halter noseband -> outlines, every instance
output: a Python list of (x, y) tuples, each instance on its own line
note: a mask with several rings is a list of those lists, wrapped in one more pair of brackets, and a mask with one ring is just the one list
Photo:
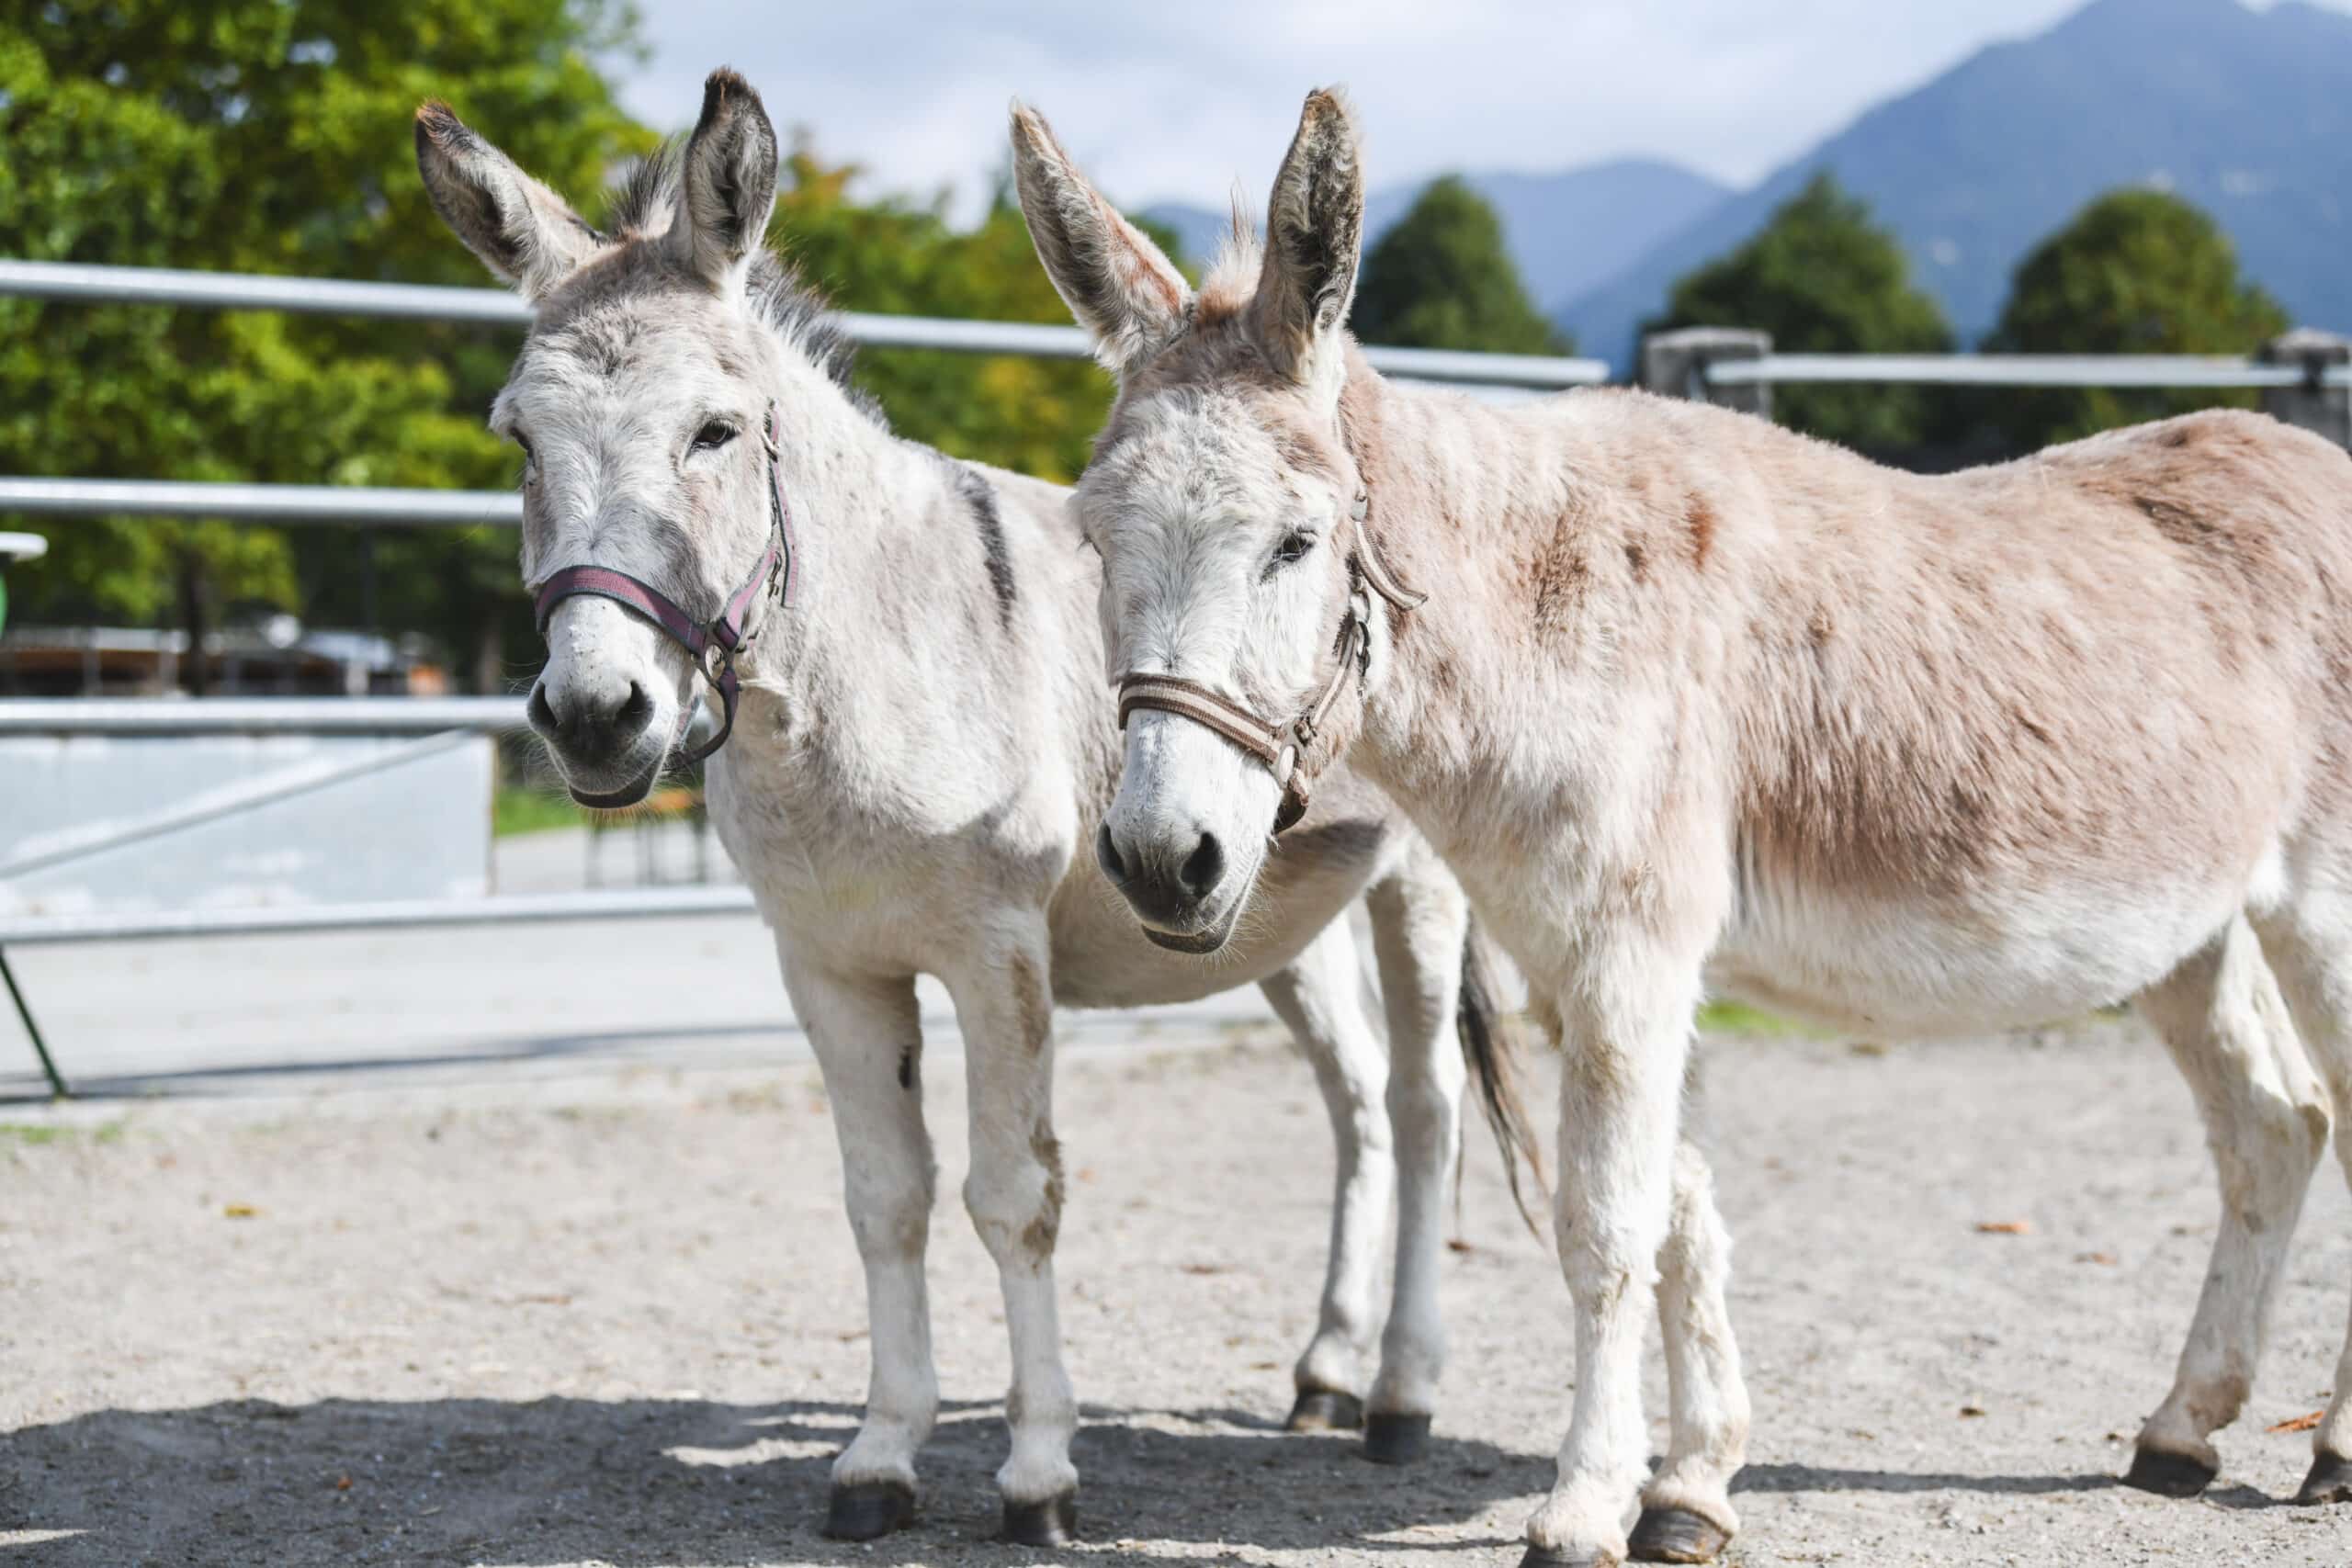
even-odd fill
[(1295, 824), (1308, 808), (1311, 783), (1302, 766), (1352, 671), (1361, 680), (1369, 663), (1371, 606), (1367, 588), (1397, 611), (1407, 613), (1426, 602), (1427, 595), (1404, 587), (1381, 560), (1365, 527), (1369, 508), (1369, 493), (1360, 486), (1349, 513), (1355, 538), (1346, 558), (1350, 582), (1348, 607), (1340, 629), (1333, 671), (1317, 696), (1289, 723), (1274, 723), (1199, 682), (1164, 674), (1128, 673), (1118, 681), (1118, 723), (1123, 730), (1131, 713), (1139, 709), (1165, 712), (1198, 723), (1227, 739), (1268, 769), (1283, 793), (1272, 826), (1276, 835)]
[[(776, 406), (770, 402), (760, 435), (766, 453), (772, 505), (768, 545), (748, 577), (712, 619), (702, 623), (653, 586), (616, 570), (589, 564), (558, 570), (539, 589), (535, 601), (535, 622), (543, 639), (554, 608), (567, 598), (583, 595), (606, 597), (640, 615), (687, 651), (702, 676), (721, 700), (722, 720), (717, 734), (684, 757), (688, 762), (701, 761), (720, 748), (730, 736), (741, 690), (735, 658), (765, 630), (768, 617), (763, 616), (759, 626), (747, 629), (746, 621), (755, 603), (767, 598), (778, 611), (790, 605), (796, 578), (791, 516), (779, 466), (781, 426)], [(691, 707), (679, 725), (681, 737), (691, 716)]]

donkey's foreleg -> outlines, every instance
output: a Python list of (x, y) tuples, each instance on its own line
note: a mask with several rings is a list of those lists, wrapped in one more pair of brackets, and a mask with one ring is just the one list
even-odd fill
[(1453, 1034), (1469, 917), (1465, 896), (1430, 852), (1421, 852), (1401, 872), (1372, 887), (1367, 897), (1389, 1038), (1388, 1116), (1397, 1143), (1398, 1218), (1393, 1296), (1365, 1431), (1367, 1458), (1397, 1464), (1420, 1457), (1426, 1448), (1446, 1347), (1439, 1293), (1447, 1214), (1461, 1149), (1463, 1097), (1467, 1069)]
[(1683, 1072), (1699, 985), (1697, 958), (1669, 957), (1631, 930), (1631, 919), (1591, 930), (1584, 970), (1560, 989), (1556, 1005), (1564, 1026), (1557, 1235), (1576, 1323), (1576, 1395), (1570, 1429), (1559, 1452), (1556, 1485), (1528, 1523), (1525, 1564), (1542, 1568), (1621, 1563), (1628, 1551), (1625, 1528), (1646, 1474), (1646, 1430), (1642, 1413), (1640, 1359), (1659, 1251), (1669, 1231)]
[(786, 952), (784, 965), (787, 989), (821, 1067), (843, 1162), (846, 1207), (865, 1274), (870, 1331), (870, 1381), (865, 1424), (835, 1462), (825, 1533), (837, 1539), (871, 1540), (909, 1522), (914, 1510), (915, 1453), (933, 1427), (938, 1402), (922, 1262), (936, 1170), (923, 1118), (919, 1077), (921, 1026), (911, 977), (847, 977), (797, 964)]
[[(1669, 1234), (1658, 1255), (1657, 1299), (1671, 1408), (1671, 1436), (1664, 1462), (1643, 1493), (1643, 1509), (1629, 1541), (1635, 1559), (1688, 1563), (1710, 1560), (1737, 1530), (1737, 1517), (1728, 1496), (1729, 1483), (1743, 1462), (1750, 1413), (1724, 1294), (1730, 1269), (1730, 1236), (1714, 1207), (1712, 1171), (1695, 1139), (1686, 1134), (1676, 1150)], [(1698, 1121), (1695, 1105), (1685, 1103), (1685, 1124)], [(1690, 1079), (1696, 1093), (1695, 1059)]]
[(1389, 1067), (1363, 1007), (1363, 984), (1353, 938), (1344, 917), (1326, 927), (1292, 965), (1261, 982), (1261, 990), (1311, 1065), (1329, 1118), (1337, 1159), (1329, 1249), (1317, 1328), (1295, 1367), (1295, 1400), (1288, 1423), (1292, 1430), (1351, 1428), (1363, 1425), (1365, 1363), (1374, 1330), (1375, 1281), (1395, 1172), (1388, 1122), (1380, 1104)]
[(1061, 1544), (1075, 1535), (1078, 1475), (1068, 1454), (1078, 1419), (1074, 1393), (1062, 1360), (1053, 1262), (1065, 1186), (1052, 1115), (1053, 1037), (1048, 943), (1043, 918), (1024, 913), (1000, 917), (969, 963), (944, 976), (967, 1044), (971, 1150), (964, 1201), (978, 1235), (999, 1268), (1013, 1367), (1005, 1406), (1012, 1450), (996, 1476), (1003, 1503), (1003, 1538), (1026, 1546)]
[(2307, 1065), (2277, 987), (2251, 930), (2239, 919), (2165, 979), (2136, 998), (2138, 1008), (2165, 1043), (2191, 1089), (2204, 1123), (2221, 1189), (2222, 1213), (2209, 1268), (2172, 1390), (2140, 1432), (2127, 1483), (2174, 1496), (2194, 1496), (2219, 1472), (2219, 1459), (2210, 1435), (2236, 1417), (2250, 1391), (2272, 1301), (2312, 1173), (2324, 1149), (2328, 1122), (2324, 1091)]

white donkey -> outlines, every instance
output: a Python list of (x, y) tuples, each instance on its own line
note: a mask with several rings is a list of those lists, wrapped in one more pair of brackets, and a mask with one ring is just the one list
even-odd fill
[[(1051, 1115), (1052, 1007), (1171, 1003), (1256, 980), (1316, 1069), (1340, 1151), (1336, 1207), (1319, 1326), (1297, 1365), (1294, 1427), (1365, 1425), (1372, 1457), (1401, 1462), (1423, 1448), (1443, 1346), (1435, 1290), (1467, 1060), (1499, 1133), (1519, 1136), (1507, 1052), (1458, 887), (1376, 791), (1335, 776), (1268, 876), (1268, 898), (1233, 958), (1210, 961), (1142, 939), (1087, 847), (1111, 798), (1119, 761), (1096, 609), (1098, 567), (1067, 517), (1067, 491), (899, 440), (848, 382), (849, 347), (814, 298), (761, 246), (775, 197), (776, 140), (758, 98), (739, 76), (715, 73), (686, 146), (649, 162), (617, 201), (612, 234), (599, 233), (435, 102), (418, 111), (417, 154), (430, 196), (461, 240), (538, 307), (492, 421), (525, 451), (523, 576), (538, 592), (549, 655), (529, 710), (578, 798), (605, 806), (639, 800), (674, 751), (706, 670), (734, 734), (707, 773), (712, 818), (776, 934), (786, 987), (820, 1061), (842, 1150), (849, 1216), (866, 1271), (873, 1363), (865, 1423), (835, 1465), (828, 1533), (867, 1540), (911, 1517), (916, 1456), (937, 1410), (922, 1263), (935, 1175), (922, 1108), (916, 973), (945, 982), (968, 1046), (972, 1164), (964, 1201), (1001, 1273), (1012, 1353), (1010, 1457), (999, 1473), (1009, 1538), (1049, 1544), (1074, 1529), (1076, 1406), (1061, 1357), (1051, 1264), (1065, 1188)], [(1344, 911), (1368, 898), (1390, 1044), (1384, 1063)], [(1393, 1302), (1367, 1390), (1378, 1249), (1393, 1182), (1401, 1198)], [(1463, 1055), (1442, 1047), (1459, 1002)]]
[[(2244, 413), (2190, 415), (1947, 479), (1905, 476), (1742, 414), (1615, 390), (1504, 408), (1382, 381), (1343, 330), (1359, 263), (1363, 190), (1356, 136), (1340, 96), (1316, 93), (1273, 186), (1263, 259), (1245, 245), (1195, 291), (1091, 190), (1035, 115), (1014, 110), (1015, 169), (1040, 257), (1122, 379), (1121, 397), (1078, 492), (1081, 524), (1104, 556), (1103, 608), (1129, 709), (1123, 782), (1107, 825), (1121, 859), (1167, 873), (1209, 834), (1230, 849), (1215, 886), (1136, 901), (1159, 930), (1216, 934), (1251, 894), (1285, 776), (1348, 759), (1391, 793), (1443, 853), (1565, 1038), (1557, 1230), (1577, 1325), (1576, 1402), (1555, 1489), (1527, 1526), (1532, 1564), (1704, 1560), (1736, 1527), (1726, 1492), (1744, 1429), (1702, 1166), (1678, 1153), (1679, 1095), (1702, 977), (1769, 1005), (1879, 1032), (1941, 1032), (2045, 1019), (2123, 997), (2136, 999), (2192, 1084), (2220, 1168), (2223, 1210), (2213, 1260), (2172, 1392), (2140, 1435), (2133, 1482), (2193, 1494), (2217, 1472), (2211, 1435), (2244, 1404), (2287, 1243), (2335, 1113), (2338, 1153), (2352, 1163), (2352, 462), (2324, 439)], [(1645, 1286), (1659, 1282), (1673, 1407), (1669, 1451), (1647, 1489), (1638, 1372)], [(2301, 1500), (2352, 1498), (2352, 1350), (2346, 1351)]]

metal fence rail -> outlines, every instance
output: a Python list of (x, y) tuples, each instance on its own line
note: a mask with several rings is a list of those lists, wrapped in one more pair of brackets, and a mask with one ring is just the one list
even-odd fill
[[(336, 782), (355, 771), (374, 771), (461, 739), (469, 732), (506, 732), (527, 728), (524, 698), (500, 696), (423, 698), (0, 699), (0, 735), (113, 738), (239, 734), (269, 735), (352, 734), (413, 737), (393, 752), (314, 770), (193, 807), (162, 813), (96, 836), (0, 862), (0, 883), (59, 863), (171, 832)], [(749, 889), (735, 886), (247, 908), (0, 916), (0, 979), (53, 1093), (71, 1094), (6, 953), (10, 948), (76, 943), (476, 926), (507, 923), (738, 915), (755, 910)]]
[[(55, 1091), (68, 1092), (5, 956), (7, 947), (52, 943), (749, 912), (752, 896), (741, 886), (426, 901), (0, 919), (0, 976)], [(476, 527), (520, 524), (521, 500), (514, 492), (67, 478), (0, 477), (0, 512), (51, 516), (118, 514), (231, 519), (256, 523)], [(267, 310), (507, 326), (528, 324), (531, 306), (503, 290), (0, 260), (0, 297), (102, 305)], [(151, 736), (239, 733), (406, 734), (423, 747), (464, 731), (520, 729), (526, 721), (520, 698), (0, 702), (0, 735)], [(981, 321), (842, 312), (843, 329), (865, 346), (1080, 360), (1092, 355), (1089, 336), (1071, 325)], [(1400, 376), (1478, 388), (1544, 390), (1606, 381), (1610, 369), (1600, 360), (1372, 347), (1365, 352), (1375, 367)], [(170, 831), (186, 823), (175, 815), (141, 826), (141, 832)], [(0, 875), (31, 869), (43, 861), (28, 858), (0, 866)]]
[(0, 735), (54, 734), (107, 735), (283, 734), (361, 734), (380, 736), (467, 730), (505, 732), (527, 728), (524, 697), (476, 696), (472, 697), (232, 698), (41, 698), (0, 700)]
[[(0, 259), (0, 297), (108, 304), (141, 304), (204, 309), (270, 310), (473, 323), (526, 325), (534, 313), (527, 302), (502, 290)], [(865, 346), (1066, 359), (1090, 359), (1093, 347), (1088, 335), (1075, 326), (1030, 322), (986, 321), (845, 311), (837, 316), (851, 337)], [(1604, 361), (1589, 358), (1496, 355), (1374, 346), (1365, 350), (1372, 364), (1384, 371), (1426, 380), (1528, 388), (1562, 388), (1606, 381), (1610, 372)]]
[(386, 901), (352, 904), (9, 919), (0, 916), (0, 982), (17, 1013), (51, 1092), (60, 1099), (72, 1098), (72, 1086), (60, 1069), (6, 954), (12, 948), (103, 942), (107, 942), (577, 921), (628, 918), (708, 918), (756, 913), (752, 895), (742, 886), (706, 886), (541, 895), (493, 896), (477, 899)]
[[(2300, 366), (2263, 363), (2240, 357), (2180, 355), (1890, 355), (1767, 354), (1760, 356), (1713, 361), (1703, 367), (1704, 378), (1713, 386), (1808, 383), (1928, 384), (2020, 388), (2126, 388), (2254, 389), (2301, 386), (2315, 378)], [(2326, 387), (2352, 387), (2352, 367), (2324, 369), (2315, 379)]]
[(628, 917), (684, 918), (743, 914), (756, 909), (750, 889), (739, 886), (625, 889), (537, 895), (492, 895), (481, 898), (419, 900), (44, 917), (0, 917), (0, 949), (65, 943), (481, 925), (511, 921), (548, 923)]
[(0, 477), (0, 511), (54, 516), (130, 514), (155, 517), (214, 518), (280, 525), (402, 525), (451, 527), (518, 526), (522, 516), (522, 498), (516, 492), (254, 483)]

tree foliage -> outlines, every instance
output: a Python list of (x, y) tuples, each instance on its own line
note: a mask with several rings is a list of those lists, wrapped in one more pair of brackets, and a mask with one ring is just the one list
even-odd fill
[[(2288, 327), (2284, 310), (2263, 290), (2242, 276), (2228, 236), (2204, 212), (2167, 193), (2134, 188), (2100, 197), (2029, 254), (2017, 269), (2008, 302), (1986, 348), (2015, 353), (2231, 355), (2250, 353)], [(2111, 427), (2209, 406), (2253, 406), (2252, 393), (2190, 389), (2064, 389), (2004, 396), (1991, 416), (2012, 443), (2027, 450)]]
[[(1036, 261), (1019, 209), (1001, 189), (978, 226), (965, 231), (953, 228), (941, 209), (890, 197), (858, 203), (847, 194), (858, 170), (820, 161), (804, 139), (787, 159), (770, 242), (842, 309), (888, 313), (1067, 324), (1069, 312)], [(868, 350), (860, 354), (856, 379), (877, 397), (898, 433), (964, 457), (1066, 482), (1076, 479), (1109, 407), (1111, 384), (1091, 362), (973, 355), (914, 350)]]
[[(1892, 233), (1873, 222), (1866, 207), (1822, 173), (1777, 211), (1757, 234), (1731, 253), (1688, 274), (1674, 285), (1666, 314), (1645, 331), (1696, 326), (1747, 327), (1770, 332), (1775, 351), (1799, 353), (1941, 353), (1953, 348), (1952, 334), (1935, 299), (1910, 285), (1906, 259)], [(1916, 445), (1928, 436), (1936, 420), (1936, 406), (1925, 388), (1793, 385), (1773, 389), (1774, 416), (1797, 429), (1861, 448), (1882, 450)]]
[[(432, 213), (414, 171), (408, 122), (419, 99), (440, 95), (501, 132), (519, 159), (569, 189), (594, 191), (615, 161), (651, 142), (620, 110), (595, 62), (630, 47), (633, 17), (601, 0), (107, 0), (14, 7), (0, 25), (0, 254), (38, 259), (464, 284), (482, 280)], [(479, 417), (512, 349), (512, 333), (423, 323), (0, 301), (0, 470), (92, 476), (492, 488), (511, 479), (511, 462)], [(270, 604), (356, 620), (364, 586), (349, 535), (119, 518), (56, 525), (49, 559), (17, 574), (25, 618), (201, 622), (219, 608)], [(514, 598), (513, 539), (492, 528), (473, 536), (387, 533), (375, 549), (384, 621), (426, 626), (462, 649)]]
[(1365, 257), (1351, 318), (1354, 333), (1367, 344), (1539, 355), (1570, 352), (1566, 338), (1533, 304), (1508, 252), (1500, 220), (1492, 207), (1458, 175), (1447, 175), (1430, 182), (1408, 210), (1374, 245)]
[[(488, 279), (432, 211), (413, 166), (411, 117), (419, 100), (437, 96), (595, 220), (610, 176), (657, 139), (621, 111), (605, 65), (637, 51), (635, 16), (615, 0), (107, 0), (0, 12), (0, 254), (38, 259), (480, 286)], [(513, 481), (514, 457), (481, 424), (518, 341), (506, 328), (0, 300), (0, 472), (496, 490)], [(53, 544), (47, 561), (15, 570), (18, 620), (186, 624), (286, 607), (318, 622), (421, 632), (496, 689), (502, 664), (536, 659), (508, 531), (286, 529), (121, 517), (40, 524)], [(844, 309), (1062, 323), (1068, 316), (1034, 258), (1017, 209), (1001, 196), (976, 229), (956, 230), (939, 207), (850, 196), (854, 168), (822, 162), (803, 141), (787, 164), (772, 239)], [(1089, 364), (882, 350), (864, 355), (858, 373), (902, 434), (962, 455), (1064, 480), (1075, 477), (1108, 406), (1108, 381)]]

